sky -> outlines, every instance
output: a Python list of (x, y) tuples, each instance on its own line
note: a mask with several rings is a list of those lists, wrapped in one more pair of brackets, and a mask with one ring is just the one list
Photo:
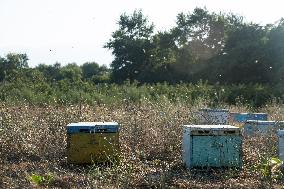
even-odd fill
[(182, 12), (187, 13), (192, 12), (195, 7), (206, 7), (209, 11), (220, 12), (232, 12), (244, 16), (246, 21), (252, 21), (256, 23), (264, 25), (268, 23), (274, 23), (284, 16), (283, 8), (284, 4), (284, 0), (170, 0), (105, 0), (101, 1), (93, 0), (0, 0), (0, 56), (2, 57), (11, 52), (16, 53), (26, 53), (29, 58), (29, 66), (34, 67), (40, 63), (49, 64), (53, 64), (58, 61), (63, 65), (75, 62), (80, 65), (86, 62), (96, 62), (101, 65), (109, 65), (113, 59), (111, 51), (102, 47), (110, 40), (112, 34), (118, 27), (117, 23), (120, 15), (124, 13), (131, 14), (136, 9), (141, 9), (151, 22), (153, 22), (157, 31), (169, 29), (175, 25), (176, 17), (178, 13)]

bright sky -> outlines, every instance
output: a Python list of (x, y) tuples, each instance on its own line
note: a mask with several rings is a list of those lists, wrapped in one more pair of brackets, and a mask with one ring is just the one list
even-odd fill
[(57, 61), (63, 65), (74, 62), (80, 65), (88, 61), (95, 61), (101, 65), (104, 64), (109, 65), (113, 58), (110, 51), (102, 47), (110, 39), (112, 32), (117, 29), (117, 22), (121, 14), (125, 12), (130, 14), (136, 9), (142, 9), (144, 15), (148, 16), (149, 20), (155, 24), (157, 30), (161, 30), (168, 29), (174, 26), (177, 14), (181, 12), (190, 12), (196, 7), (205, 7), (210, 11), (215, 11), (232, 12), (246, 17), (246, 21), (252, 21), (260, 24), (273, 23), (284, 16), (283, 8), (284, 4), (284, 0), (174, 0), (105, 0), (101, 1), (91, 0), (0, 0), (0, 21), (1, 25), (0, 34), (0, 56), (5, 56), (8, 52), (27, 53), (29, 59), (29, 64), (32, 68), (40, 63), (53, 64)]

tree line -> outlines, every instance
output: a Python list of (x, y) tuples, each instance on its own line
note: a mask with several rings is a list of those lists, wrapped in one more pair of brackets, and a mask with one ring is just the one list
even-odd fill
[[(110, 91), (114, 92), (114, 96), (121, 94), (127, 94), (129, 88), (133, 93), (131, 99), (138, 99), (143, 97), (142, 93), (147, 94), (147, 98), (158, 98), (153, 92), (161, 94), (168, 94), (168, 98), (179, 98), (174, 94), (177, 89), (187, 94), (185, 98), (198, 98), (200, 92), (206, 91), (207, 96), (218, 101), (222, 98), (229, 103), (236, 103), (239, 99), (243, 102), (252, 101), (254, 105), (259, 106), (267, 102), (274, 97), (284, 98), (284, 18), (275, 23), (263, 26), (252, 22), (245, 22), (243, 17), (232, 13), (218, 13), (210, 12), (204, 8), (196, 8), (192, 13), (181, 13), (177, 15), (175, 27), (162, 31), (156, 31), (154, 24), (150, 22), (141, 10), (136, 10), (131, 14), (122, 14), (118, 21), (118, 29), (112, 33), (111, 37), (104, 47), (110, 50), (114, 56), (114, 60), (110, 63), (110, 67), (93, 62), (87, 62), (81, 65), (70, 63), (64, 66), (58, 63), (52, 65), (40, 64), (33, 68), (28, 67), (28, 54), (10, 53), (0, 59), (0, 99), (4, 101), (8, 98), (21, 97), (20, 99), (30, 99), (43, 102), (48, 98), (52, 99), (79, 100), (78, 90), (85, 94), (85, 98), (91, 100), (95, 98), (110, 98)], [(120, 83), (129, 86), (127, 90), (124, 86), (119, 87)], [(141, 89), (133, 89), (141, 85)], [(170, 85), (178, 86), (173, 89)], [(185, 89), (190, 86), (193, 89)], [(156, 86), (157, 90), (151, 87)], [(203, 86), (202, 91), (199, 86)], [(96, 94), (92, 94), (95, 90)]]
[(218, 83), (226, 84), (247, 83), (283, 84), (284, 70), (284, 20), (282, 19), (274, 24), (268, 24), (264, 26), (250, 22), (245, 22), (243, 17), (231, 13), (227, 14), (223, 13), (210, 13), (207, 9), (197, 8), (190, 14), (181, 13), (177, 15), (175, 26), (168, 30), (155, 32), (154, 24), (149, 21), (140, 10), (136, 11), (129, 15), (125, 14), (121, 15), (118, 24), (119, 28), (113, 33), (111, 38), (105, 47), (111, 50), (115, 58), (111, 65), (113, 78), (116, 82), (127, 80), (136, 80), (140, 82), (153, 83), (166, 81), (170, 83), (189, 82), (196, 82), (201, 79), (213, 84)]
[[(11, 53), (4, 57), (0, 57), (0, 81), (7, 80), (14, 80), (20, 77), (26, 77), (30, 74), (36, 75), (36, 77), (50, 81), (66, 79), (73, 80), (88, 80), (96, 82), (113, 82), (120, 83), (128, 80), (143, 83), (151, 83), (166, 82), (170, 83), (191, 82), (195, 83), (200, 80), (205, 80), (210, 83), (235, 84), (259, 83), (264, 84), (283, 84), (284, 74), (284, 18), (273, 24), (268, 24), (264, 26), (250, 22), (244, 22), (244, 17), (229, 13), (212, 13), (204, 8), (197, 8), (191, 13), (181, 13), (177, 15), (176, 21), (176, 25), (168, 30), (155, 32), (155, 27), (142, 12), (141, 10), (135, 10), (132, 14), (128, 15), (125, 13), (120, 16), (118, 23), (118, 29), (112, 33), (112, 38), (105, 44), (105, 48), (111, 49), (114, 59), (110, 65), (110, 69), (105, 66), (101, 66), (95, 62), (88, 62), (79, 67), (75, 62), (62, 67), (58, 62), (53, 65), (47, 65), (41, 64), (33, 69), (28, 69), (28, 56), (25, 54), (15, 54)], [(25, 71), (30, 70), (24, 75), (18, 75)]]
[(63, 81), (63, 80), (76, 83), (76, 82), (85, 81), (96, 83), (108, 82), (109, 80), (110, 69), (104, 65), (100, 66), (97, 62), (87, 62), (79, 66), (75, 63), (70, 63), (62, 67), (58, 62), (52, 65), (40, 64), (34, 68), (29, 68), (28, 63), (28, 56), (25, 54), (8, 53), (5, 57), (0, 57), (0, 82), (12, 82), (19, 81), (17, 82), (26, 81), (43, 82), (43, 81), (51, 83), (54, 82)]

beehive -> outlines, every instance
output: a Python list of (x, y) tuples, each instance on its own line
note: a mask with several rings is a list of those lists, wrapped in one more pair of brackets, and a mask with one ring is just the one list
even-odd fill
[(119, 151), (119, 133), (118, 131), (119, 127), (118, 123), (114, 122), (81, 122), (77, 123), (72, 123), (67, 125), (67, 162), (77, 164), (92, 163), (109, 162), (116, 161), (118, 157)]
[(230, 121), (234, 122), (238, 122), (243, 123), (247, 121), (248, 120), (261, 120), (266, 121), (268, 118), (268, 114), (264, 113), (239, 113), (234, 112), (230, 113)]
[(244, 122), (247, 118), (246, 119), (247, 113), (240, 113), (234, 112), (230, 112), (229, 115), (229, 121), (232, 122)]
[(284, 127), (284, 122), (282, 121), (271, 121), (253, 120), (247, 120), (244, 125), (244, 134), (247, 135), (263, 134), (274, 133), (276, 133), (276, 130), (280, 129)]
[(249, 113), (248, 116), (247, 120), (258, 120), (267, 121), (268, 119), (268, 114), (266, 113)]
[(278, 130), (278, 145), (279, 159), (282, 159), (280, 160), (284, 161), (284, 130)]
[(202, 108), (203, 109), (199, 109), (199, 122), (202, 124), (227, 124), (228, 122), (229, 115), (229, 111), (226, 109), (218, 109)]
[(240, 128), (234, 126), (226, 125), (184, 125), (183, 135), (182, 150), (183, 161), (188, 168), (197, 167), (242, 167), (242, 138), (240, 132)]

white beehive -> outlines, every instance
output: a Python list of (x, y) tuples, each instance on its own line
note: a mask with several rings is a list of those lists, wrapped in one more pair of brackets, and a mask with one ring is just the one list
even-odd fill
[(234, 126), (226, 125), (184, 125), (183, 129), (182, 153), (183, 161), (188, 168), (197, 167), (242, 167), (242, 138), (240, 134), (240, 128)]
[(228, 122), (229, 114), (229, 110), (225, 109), (218, 109), (202, 108), (203, 109), (199, 109), (199, 122), (202, 124), (227, 124)]
[(284, 161), (284, 130), (278, 130), (278, 145), (279, 159), (282, 159), (280, 160)]

